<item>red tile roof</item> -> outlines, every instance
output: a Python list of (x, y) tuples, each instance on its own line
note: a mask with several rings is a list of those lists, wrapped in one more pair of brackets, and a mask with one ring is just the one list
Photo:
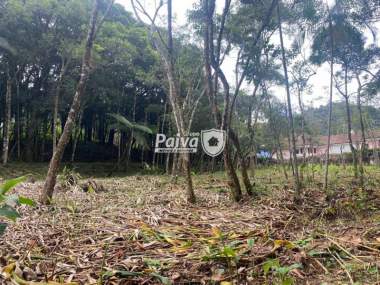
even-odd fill
[[(306, 136), (305, 141), (306, 141), (306, 145), (311, 145), (318, 146), (327, 145), (328, 140), (328, 136), (320, 136), (314, 137)], [(343, 134), (331, 135), (330, 139), (330, 143), (333, 144), (345, 144), (349, 142), (347, 133)], [(366, 138), (366, 140), (370, 141), (375, 139), (376, 140), (380, 139), (380, 130), (375, 130), (373, 131), (367, 131)], [(357, 132), (356, 133), (352, 133), (352, 139), (354, 143), (360, 142), (361, 140), (361, 134)], [(303, 146), (302, 136), (298, 136), (297, 139), (296, 145), (299, 146)], [(287, 142), (286, 140), (286, 144), (287, 146)]]

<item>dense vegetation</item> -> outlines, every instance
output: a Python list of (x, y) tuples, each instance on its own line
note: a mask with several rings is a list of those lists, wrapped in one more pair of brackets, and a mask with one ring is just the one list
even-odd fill
[[(377, 32), (380, 20), (380, 7), (376, 1), (268, 0), (194, 0), (191, 10), (186, 11), (186, 25), (178, 26), (175, 11), (180, 1), (148, 1), (132, 0), (127, 3), (109, 0), (0, 0), (0, 131), (2, 164), (0, 171), (0, 209), (0, 253), (1, 281), (10, 284), (131, 284), (196, 282), (210, 284), (303, 284), (348, 282), (352, 284), (376, 284), (379, 280), (379, 190), (380, 138), (373, 137), (380, 129), (379, 91), (380, 87), (380, 50)], [(222, 135), (212, 143), (226, 142), (214, 157), (197, 145), (195, 153), (156, 153), (158, 134), (175, 137), (185, 147), (184, 140), (211, 129), (219, 130)], [(346, 152), (340, 159), (333, 158), (331, 135), (341, 135)], [(328, 137), (321, 146), (309, 142), (320, 136)], [(312, 82), (317, 77), (328, 78), (328, 82)], [(309, 106), (310, 98), (317, 101), (318, 107)]]

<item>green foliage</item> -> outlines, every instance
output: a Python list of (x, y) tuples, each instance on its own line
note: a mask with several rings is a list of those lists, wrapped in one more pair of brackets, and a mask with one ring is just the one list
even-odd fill
[[(34, 201), (28, 198), (22, 196), (16, 195), (8, 195), (6, 194), (16, 186), (24, 181), (27, 178), (23, 176), (18, 178), (12, 179), (5, 182), (4, 184), (0, 185), (0, 216), (15, 222), (20, 216), (15, 207), (17, 205), (22, 205), (22, 204), (31, 206), (35, 205)], [(0, 223), (0, 236), (3, 234), (6, 228), (6, 223)]]
[(112, 125), (111, 124), (111, 128), (118, 129), (116, 130), (127, 132), (130, 136), (131, 134), (134, 140), (135, 140), (134, 145), (136, 148), (149, 149), (149, 143), (148, 145), (147, 135), (152, 135), (153, 133), (152, 129), (142, 124), (135, 123), (131, 122), (125, 117), (121, 115), (117, 114), (107, 114), (114, 119), (115, 119), (116, 123)]
[(262, 266), (264, 273), (265, 277), (266, 276), (268, 275), (270, 271), (272, 271), (275, 278), (281, 283), (277, 283), (275, 284), (289, 285), (293, 285), (295, 281), (294, 280), (289, 274), (292, 270), (299, 268), (302, 268), (302, 265), (298, 263), (290, 265), (291, 266), (281, 266), (279, 260), (277, 259), (268, 259), (268, 260), (264, 262)]
[(80, 174), (76, 172), (74, 168), (67, 166), (65, 166), (62, 171), (62, 173), (58, 175), (58, 180), (63, 188), (67, 189), (78, 184), (80, 179), (82, 178)]

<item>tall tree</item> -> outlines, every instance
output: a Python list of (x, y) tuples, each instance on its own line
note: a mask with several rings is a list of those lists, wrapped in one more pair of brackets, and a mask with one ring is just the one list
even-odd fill
[(81, 75), (76, 90), (66, 123), (61, 136), (57, 145), (56, 151), (54, 152), (50, 162), (48, 171), (43, 190), (40, 196), (40, 202), (44, 204), (50, 203), (53, 194), (60, 163), (62, 159), (63, 153), (69, 141), (73, 129), (75, 125), (75, 121), (80, 109), (81, 101), (84, 94), (86, 83), (90, 74), (91, 66), (92, 51), (96, 37), (97, 32), (101, 26), (105, 16), (112, 5), (113, 1), (110, 2), (109, 6), (102, 19), (98, 19), (101, 1), (99, 0), (95, 0), (94, 3), (89, 25), (84, 54), (82, 61)]
[[(173, 36), (172, 17), (172, 0), (167, 1), (167, 13), (166, 18), (167, 22), (166, 41), (162, 29), (157, 26), (156, 21), (160, 11), (163, 6), (162, 0), (151, 16), (139, 0), (130, 0), (136, 16), (142, 25), (145, 25), (139, 14), (144, 16), (149, 21), (150, 33), (150, 37), (162, 60), (166, 75), (168, 87), (168, 96), (172, 111), (176, 128), (180, 137), (185, 137), (189, 136), (191, 130), (194, 114), (205, 91), (195, 92), (191, 92), (193, 82), (184, 89), (188, 92), (182, 92), (181, 85), (181, 81), (178, 77), (181, 72), (179, 71), (178, 62), (176, 62), (176, 52), (180, 53), (174, 46), (176, 40)], [(196, 201), (191, 174), (191, 167), (190, 154), (186, 152), (180, 154), (180, 158), (187, 184), (187, 200), (191, 203), (195, 203)], [(198, 81), (200, 74), (195, 74), (195, 81)], [(176, 168), (176, 166), (173, 161), (173, 167)], [(200, 68), (195, 67), (197, 71)]]
[[(226, 77), (221, 67), (221, 47), (226, 20), (228, 14), (230, 9), (231, 0), (226, 0), (225, 2), (218, 33), (216, 47), (214, 45), (214, 22), (213, 22), (215, 7), (215, 0), (204, 0), (204, 17), (205, 21), (204, 44), (204, 60), (205, 64), (207, 92), (213, 113), (215, 122), (219, 128), (225, 131), (227, 142), (230, 138), (230, 109), (231, 105), (230, 92), (230, 86)], [(242, 194), (240, 183), (234, 167), (231, 155), (231, 146), (227, 143), (223, 151), (223, 159), (225, 168), (230, 179), (230, 184), (232, 195), (235, 201), (241, 200)], [(222, 83), (223, 89), (223, 96), (224, 108), (223, 113), (219, 112), (216, 101), (217, 88), (219, 79)], [(214, 85), (211, 81), (211, 65), (215, 72)]]
[(331, 135), (332, 113), (332, 108), (333, 101), (332, 103), (333, 95), (333, 88), (334, 66), (334, 42), (333, 31), (331, 13), (329, 7), (328, 10), (328, 24), (330, 43), (330, 83), (329, 96), (329, 100), (328, 107), (329, 105), (328, 118), (328, 135), (327, 148), (325, 165), (324, 180), (324, 190), (326, 191), (328, 187), (328, 177), (329, 171), (330, 155)]
[(8, 161), (9, 144), (11, 131), (11, 109), (12, 87), (12, 82), (9, 67), (9, 63), (8, 65), (6, 75), (6, 86), (5, 107), (5, 115), (3, 133), (3, 154), (2, 161), (3, 165), (6, 165)]
[(301, 197), (301, 185), (299, 175), (298, 165), (296, 151), (296, 138), (294, 126), (293, 115), (291, 101), (290, 87), (289, 83), (287, 67), (287, 62), (285, 49), (284, 44), (282, 28), (281, 11), (280, 7), (281, 3), (279, 0), (277, 7), (277, 14), (279, 27), (280, 43), (281, 47), (282, 61), (284, 72), (285, 83), (287, 98), (288, 117), (289, 123), (289, 129), (291, 140), (291, 150), (294, 172), (295, 202), (299, 204)]
[[(339, 11), (339, 6), (335, 6), (331, 13), (332, 21), (331, 27), (322, 26), (317, 32), (313, 42), (311, 59), (314, 63), (321, 64), (322, 62), (329, 61), (331, 56), (331, 48), (333, 48), (332, 53), (333, 53), (335, 62), (341, 66), (341, 69), (334, 78), (336, 82), (336, 88), (344, 99), (346, 112), (347, 136), (353, 160), (355, 179), (359, 178), (358, 165), (358, 156), (356, 147), (355, 147), (352, 135), (353, 131), (352, 124), (352, 114), (350, 103), (349, 81), (350, 81), (358, 63), (363, 54), (364, 48), (364, 39), (362, 33), (348, 21), (346, 17)], [(337, 79), (338, 76), (341, 82)]]

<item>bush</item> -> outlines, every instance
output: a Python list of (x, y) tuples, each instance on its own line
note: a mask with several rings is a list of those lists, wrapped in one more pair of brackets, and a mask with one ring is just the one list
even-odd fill
[[(25, 197), (17, 195), (7, 195), (9, 191), (19, 184), (24, 181), (26, 177), (21, 177), (6, 181), (4, 184), (0, 185), (0, 217), (3, 217), (14, 222), (20, 216), (14, 206), (23, 204), (32, 206), (35, 204), (34, 201)], [(0, 237), (4, 233), (7, 226), (7, 223), (0, 223)]]

